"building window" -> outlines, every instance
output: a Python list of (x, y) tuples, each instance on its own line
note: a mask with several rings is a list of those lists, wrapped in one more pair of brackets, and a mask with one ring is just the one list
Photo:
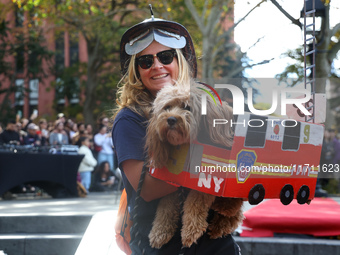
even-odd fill
[(70, 101), (71, 104), (78, 104), (79, 102), (80, 86), (80, 82), (78, 77), (75, 77), (74, 80), (75, 85), (76, 85), (74, 90), (72, 94), (72, 97)]
[(24, 12), (23, 8), (20, 8), (20, 10), (17, 6), (15, 13), (15, 23), (16, 27), (23, 27), (24, 17)]
[(73, 64), (78, 64), (79, 60), (79, 49), (78, 40), (77, 36), (73, 35), (71, 36), (70, 37), (70, 51), (69, 49), (70, 55), (70, 66), (75, 65)]
[[(16, 67), (16, 72), (19, 73), (23, 73), (24, 71), (24, 64), (25, 60), (24, 55), (25, 50), (24, 48), (24, 44), (20, 43), (16, 50), (15, 49), (16, 57), (15, 55)], [(19, 35), (17, 39), (19, 41), (23, 42), (24, 40), (24, 39), (23, 35)]]
[(23, 106), (24, 104), (24, 79), (17, 79), (15, 82), (16, 86), (15, 99), (15, 105), (16, 105), (19, 106), (17, 105)]
[(56, 78), (55, 96), (55, 97), (57, 101), (58, 105), (64, 105), (65, 103), (65, 101), (64, 96), (65, 98), (64, 91), (64, 81), (60, 78)]
[(29, 102), (30, 106), (36, 106), (38, 105), (39, 91), (39, 81), (38, 79), (34, 79), (29, 81), (29, 90), (30, 88), (29, 97)]
[(55, 44), (56, 44), (55, 62), (56, 70), (58, 72), (62, 71), (64, 68), (65, 55), (64, 46), (64, 34), (62, 31), (56, 38)]

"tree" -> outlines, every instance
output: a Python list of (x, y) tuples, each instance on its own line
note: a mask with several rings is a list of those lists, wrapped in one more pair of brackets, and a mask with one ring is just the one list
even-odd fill
[(80, 38), (86, 40), (88, 61), (81, 71), (81, 73), (86, 73), (85, 77), (79, 77), (80, 82), (84, 85), (83, 115), (86, 123), (94, 124), (96, 118), (95, 113), (98, 106), (101, 102), (99, 103), (97, 89), (102, 85), (103, 79), (111, 84), (110, 90), (105, 92), (107, 96), (110, 95), (111, 104), (111, 108), (113, 107), (112, 102), (115, 97), (115, 87), (120, 78), (119, 51), (119, 44), (122, 33), (134, 22), (135, 16), (129, 14), (137, 10), (138, 4), (138, 0), (107, 1), (109, 0), (94, 1), (84, 0), (80, 1), (66, 0), (29, 0), (25, 1), (17, 0), (11, 0), (18, 5), (21, 5), (28, 10), (34, 11), (40, 20), (40, 25), (53, 24), (52, 29), (56, 32), (61, 30), (65, 30), (72, 34), (78, 34)]
[[(317, 93), (325, 93), (326, 85), (330, 77), (336, 77), (338, 76), (332, 66), (340, 50), (340, 23), (339, 23), (332, 27), (330, 25), (330, 10), (331, 0), (320, 0), (324, 3), (325, 8), (324, 15), (322, 19), (321, 30), (319, 34), (316, 34), (316, 43), (315, 66), (315, 76), (316, 78), (315, 89)], [(298, 61), (296, 65), (287, 67), (284, 73), (284, 75), (291, 73), (297, 74), (301, 78), (302, 71), (301, 73), (301, 68), (304, 68), (300, 65), (302, 58), (301, 48), (296, 51), (292, 51), (288, 54), (295, 57)], [(302, 30), (304, 25), (300, 22), (299, 17), (295, 18), (291, 15), (275, 0), (270, 0), (281, 12), (286, 17), (294, 24), (298, 26)], [(334, 120), (333, 116), (329, 115), (330, 111), (330, 106), (328, 103), (327, 107), (327, 111), (326, 126), (330, 127), (330, 126), (334, 124)], [(319, 0), (315, 0), (316, 1), (321, 1)]]
[[(241, 19), (234, 23), (233, 9), (234, 7), (234, 1), (228, 0), (208, 1), (177, 0), (175, 1), (151, 1), (155, 11), (158, 15), (157, 17), (173, 20), (180, 23), (186, 27), (190, 33), (194, 43), (198, 62), (198, 76), (201, 81), (213, 84), (218, 80), (223, 80), (223, 82), (229, 82), (244, 90), (243, 81), (250, 82), (244, 78), (243, 71), (256, 65), (268, 63), (271, 60), (264, 60), (258, 63), (251, 64), (245, 52), (243, 53), (233, 39), (233, 33), (235, 28), (249, 15), (265, 1), (261, 1), (254, 7)], [(252, 45), (255, 46), (257, 42)]]
[(40, 80), (48, 75), (43, 68), (43, 61), (50, 62), (53, 53), (49, 51), (44, 44), (45, 39), (42, 34), (42, 31), (34, 28), (28, 31), (24, 31), (22, 27), (11, 27), (9, 23), (4, 18), (0, 22), (0, 96), (2, 100), (0, 104), (0, 122), (15, 118), (16, 112), (13, 98), (22, 99), (30, 92), (29, 88), (16, 86), (16, 81), (19, 77), (22, 79), (38, 79)]
[[(241, 59), (246, 56), (241, 53), (233, 39), (233, 31), (241, 22), (266, 0), (259, 1), (259, 3), (254, 7), (242, 18), (238, 21), (233, 21), (233, 11), (234, 1), (229, 0), (207, 1), (201, 1), (201, 4), (194, 4), (192, 0), (185, 0), (186, 5), (190, 11), (202, 35), (202, 51), (203, 55), (202, 60), (202, 80), (211, 80), (215, 78), (222, 78), (223, 80), (227, 80), (231, 78), (237, 78), (241, 76), (242, 71), (253, 66), (267, 63), (271, 60), (265, 60), (259, 63), (251, 65), (247, 63), (241, 63)], [(224, 64), (229, 68), (222, 68)], [(221, 63), (221, 59), (225, 61)], [(229, 61), (227, 60), (229, 56)]]

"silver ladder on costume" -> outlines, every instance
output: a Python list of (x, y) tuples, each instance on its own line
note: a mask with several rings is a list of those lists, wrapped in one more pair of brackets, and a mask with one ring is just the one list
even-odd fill
[[(315, 73), (315, 58), (316, 50), (315, 43), (316, 45), (315, 28), (315, 0), (304, 0), (304, 21), (303, 25), (304, 31), (304, 86), (306, 90), (309, 84), (310, 88), (312, 100), (312, 105), (308, 106), (306, 102), (305, 108), (313, 114), (309, 116), (305, 116), (305, 122), (311, 122), (315, 123), (315, 84), (316, 80)], [(307, 11), (306, 8), (306, 2), (312, 1), (312, 9)], [(312, 22), (309, 24), (307, 24), (307, 17), (312, 17)], [(310, 57), (311, 62), (307, 67), (307, 57)], [(307, 50), (308, 45), (312, 45), (312, 49)], [(307, 74), (308, 69), (311, 72), (308, 78)], [(307, 29), (311, 29), (308, 32)]]

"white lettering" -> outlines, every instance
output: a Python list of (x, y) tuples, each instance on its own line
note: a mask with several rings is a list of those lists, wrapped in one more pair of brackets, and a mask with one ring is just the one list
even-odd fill
[(220, 185), (224, 180), (223, 178), (219, 178), (215, 176), (213, 176), (213, 178), (215, 185), (215, 192), (217, 193), (220, 189), (221, 188)]
[(201, 173), (199, 174), (198, 187), (202, 187), (204, 184), (204, 188), (205, 187), (209, 189), (210, 189), (211, 185), (211, 175), (208, 174), (207, 179), (206, 176), (204, 173)]

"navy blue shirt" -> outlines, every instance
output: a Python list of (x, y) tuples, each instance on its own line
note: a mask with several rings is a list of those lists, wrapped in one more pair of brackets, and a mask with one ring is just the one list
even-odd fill
[[(123, 183), (127, 193), (128, 207), (132, 219), (133, 217), (133, 211), (136, 193), (128, 181), (124, 172), (124, 168), (122, 166), (122, 162), (131, 159), (144, 161), (147, 155), (144, 148), (145, 146), (145, 140), (147, 124), (147, 119), (127, 108), (123, 108), (117, 115), (113, 124), (112, 135), (113, 143), (117, 156), (119, 168), (122, 170)], [(151, 225), (144, 231), (149, 233), (151, 229), (151, 226), (159, 200), (155, 200), (150, 202), (146, 202), (142, 199), (142, 201), (138, 211), (137, 217), (146, 223)]]

